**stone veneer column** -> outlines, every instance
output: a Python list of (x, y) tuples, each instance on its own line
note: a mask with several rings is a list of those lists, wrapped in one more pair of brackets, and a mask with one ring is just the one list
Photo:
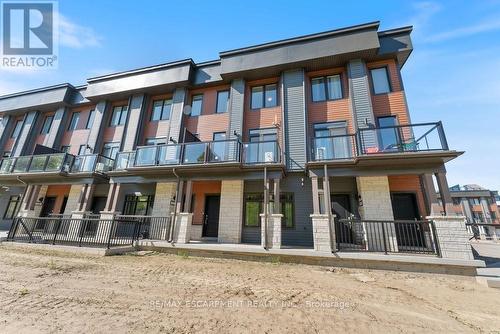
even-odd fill
[(464, 216), (430, 216), (426, 219), (434, 221), (441, 256), (444, 258), (449, 258), (467, 260), (473, 260), (473, 256), (469, 240), (469, 236), (465, 224), (466, 220)]
[(69, 192), (68, 197), (67, 203), (65, 209), (64, 214), (72, 214), (73, 211), (80, 211), (79, 205), (81, 201), (82, 191), (85, 185), (72, 185)]
[[(152, 212), (152, 217), (169, 217), (171, 219), (173, 212), (172, 213), (173, 206), (170, 204), (175, 197), (176, 187), (176, 183), (172, 182), (158, 182), (156, 186), (154, 202)], [(162, 219), (161, 221), (156, 218), (153, 218), (151, 223), (150, 234), (150, 238), (152, 239), (167, 240), (168, 226)]]
[[(359, 206), (359, 212), (362, 220), (373, 220), (389, 222), (394, 220), (388, 177), (387, 174), (383, 176), (367, 176), (357, 177), (357, 181), (358, 193), (361, 197), (362, 205)], [(383, 235), (382, 230), (382, 224), (363, 223), (368, 243), (369, 250), (384, 251), (384, 240), (380, 237)], [(384, 223), (385, 233), (386, 237), (387, 251), (398, 251), (395, 227), (394, 224)]]
[(174, 241), (176, 243), (189, 243), (191, 234), (191, 227), (192, 223), (193, 213), (183, 212), (177, 214), (177, 221), (175, 222)]
[[(280, 249), (281, 247), (282, 222), (283, 214), (269, 214), (267, 225), (267, 248), (269, 249), (273, 248), (276, 249)], [(261, 246), (266, 248), (265, 237), (265, 215), (260, 213), (261, 221)]]
[(223, 243), (241, 243), (243, 207), (244, 180), (222, 180), (221, 191), (220, 213), (219, 218), (218, 238), (218, 242)]

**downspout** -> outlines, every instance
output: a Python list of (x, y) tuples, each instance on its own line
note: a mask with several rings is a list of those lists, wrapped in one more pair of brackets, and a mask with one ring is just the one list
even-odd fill
[(266, 250), (268, 250), (268, 201), (269, 203), (268, 196), (269, 196), (268, 191), (267, 184), (268, 186), (267, 179), (267, 167), (264, 167), (264, 232), (262, 237), (264, 238), (263, 242), (265, 251)]
[(173, 237), (175, 229), (175, 224), (177, 216), (177, 210), (178, 198), (180, 183), (180, 178), (178, 174), (177, 175), (176, 170), (174, 167), (172, 171), (177, 180), (176, 193), (174, 205), (174, 213), (172, 217), (172, 222), (170, 225), (167, 241), (171, 243), (173, 242)]
[(324, 164), (324, 186), (323, 193), (325, 201), (325, 211), (327, 212), (329, 228), (329, 240), (330, 248), (334, 253), (336, 250), (335, 246), (334, 248), (334, 244), (333, 237), (334, 239), (333, 231), (334, 225), (332, 219), (331, 197), (330, 192), (330, 188), (328, 174), (328, 169), (326, 164)]

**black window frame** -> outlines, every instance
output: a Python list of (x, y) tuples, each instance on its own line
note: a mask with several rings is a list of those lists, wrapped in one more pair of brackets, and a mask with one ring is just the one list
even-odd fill
[[(382, 95), (391, 93), (393, 90), (392, 84), (390, 79), (389, 70), (388, 66), (386, 65), (383, 66), (375, 67), (369, 69), (370, 74), (369, 78), (370, 76), (371, 91), (373, 95)], [(375, 90), (375, 84), (373, 78), (373, 72), (371, 72), (378, 69), (385, 69), (386, 77), (388, 84), (389, 90), (388, 92), (376, 93)]]
[[(87, 145), (85, 144), (83, 145), (79, 145), (79, 149), (78, 154), (79, 156), (84, 155), (85, 155), (87, 147)], [(81, 150), (82, 151), (83, 148), (83, 154), (82, 154)]]
[(91, 109), (89, 113), (89, 116), (86, 123), (85, 129), (91, 129), (94, 123), (95, 119), (95, 113), (96, 113), (95, 109)]
[(71, 149), (71, 145), (61, 145), (61, 152), (65, 153), (69, 153), (70, 149)]
[[(24, 121), (22, 120), (16, 120), (16, 122), (13, 129), (10, 137), (14, 139), (17, 139), (21, 133), (22, 131)], [(18, 126), (19, 124), (19, 128)]]
[(107, 156), (104, 153), (106, 146), (110, 147), (111, 149), (113, 148), (117, 148), (116, 154), (120, 153), (120, 142), (105, 142), (102, 147), (101, 154), (101, 155), (106, 157), (109, 158), (114, 159), (116, 158), (116, 155), (115, 156), (115, 157)]
[[(243, 226), (246, 228), (256, 228), (261, 227), (261, 223), (260, 214), (263, 212), (264, 196), (263, 192), (250, 192), (244, 194), (243, 219)], [(293, 192), (281, 192), (280, 196), (281, 214), (283, 214), (282, 225), (281, 227), (285, 229), (293, 229), (296, 227), (295, 210), (295, 196)], [(258, 200), (259, 202), (259, 210), (258, 225), (247, 225), (246, 206), (248, 202), (255, 202)], [(291, 219), (292, 221), (290, 226), (286, 226), (287, 222), (285, 218), (285, 214), (284, 210), (285, 206), (283, 205), (285, 202), (292, 203), (292, 215)], [(269, 201), (271, 203), (275, 203), (271, 193)], [(252, 200), (248, 200), (250, 196), (256, 198)], [(291, 200), (287, 199), (291, 198)]]
[[(10, 197), (3, 216), (3, 219), (10, 220), (14, 219), (21, 203), (21, 195), (11, 195)], [(9, 216), (8, 215), (11, 208), (12, 203), (14, 203), (14, 207), (12, 212), (11, 212)]]
[[(274, 108), (279, 106), (279, 94), (278, 83), (268, 83), (270, 84), (252, 86), (250, 89), (250, 109), (253, 110), (257, 110), (269, 108)], [(276, 101), (275, 105), (269, 106), (266, 105), (267, 87), (269, 86), (274, 86), (277, 88), (275, 89), (276, 95)], [(261, 107), (254, 108), (253, 105), (253, 91), (255, 88), (259, 88), (260, 86), (262, 89), (262, 96)]]
[[(216, 102), (215, 114), (220, 114), (227, 113), (229, 109), (230, 94), (230, 90), (226, 89), (228, 90), (221, 90), (217, 91)], [(224, 111), (219, 111), (218, 106), (219, 108), (219, 94), (222, 93), (227, 93), (227, 97), (226, 106)]]
[[(74, 131), (78, 129), (78, 124), (80, 121), (80, 112), (73, 112), (71, 116), (67, 131)], [(74, 128), (72, 128), (73, 121), (75, 117), (75, 115), (78, 115), (78, 118), (74, 126)]]
[[(44, 121), (40, 130), (40, 134), (44, 135), (49, 134), (54, 117), (53, 115), (47, 115), (44, 119)], [(47, 127), (47, 122), (50, 118), (50, 122)]]
[[(203, 112), (204, 100), (204, 94), (202, 93), (198, 94), (195, 94), (191, 96), (191, 113), (188, 115), (191, 117), (197, 117), (201, 116)], [(197, 97), (201, 97), (201, 101), (199, 114), (195, 115), (193, 115), (193, 103)]]
[[(153, 209), (155, 196), (153, 195), (143, 195), (127, 194), (124, 199), (123, 210), (124, 215), (136, 215), (137, 211), (137, 204), (141, 202), (146, 203), (147, 208), (146, 209), (146, 215), (150, 215)], [(132, 205), (134, 209), (130, 211), (126, 209), (129, 209), (128, 205)], [(146, 200), (140, 200), (140, 198), (146, 198)]]
[[(173, 104), (173, 99), (171, 98), (169, 99), (161, 99), (153, 100), (152, 103), (151, 113), (150, 120), (152, 122), (157, 122), (161, 121), (170, 120), (171, 113)], [(160, 118), (158, 119), (154, 119), (154, 114), (155, 103), (161, 101), (161, 107)], [(170, 110), (169, 110), (167, 118), (164, 118), (165, 112), (165, 106), (167, 101), (170, 101)]]
[[(129, 111), (128, 109), (128, 105), (116, 105), (118, 106), (113, 106), (112, 111), (111, 117), (110, 121), (109, 126), (112, 127), (124, 126), (126, 123), (126, 119)], [(120, 115), (118, 119), (118, 123), (117, 124), (113, 124), (113, 120), (115, 119), (114, 114), (115, 116), (115, 110), (117, 110), (117, 108), (120, 108), (120, 112), (119, 110)], [(124, 112), (124, 108), (126, 108), (126, 116), (124, 120), (123, 118)]]
[[(310, 77), (310, 84), (311, 100), (313, 103), (329, 101), (334, 101), (344, 99), (344, 93), (343, 74), (341, 73), (336, 73), (338, 74), (334, 74), (321, 76)], [(331, 77), (336, 77), (334, 76), (339, 76), (340, 88), (341, 96), (338, 98), (331, 98), (329, 93), (328, 86), (328, 78)], [(313, 80), (317, 80), (315, 79), (323, 79), (323, 87), (325, 96), (325, 100), (314, 100), (313, 87)]]

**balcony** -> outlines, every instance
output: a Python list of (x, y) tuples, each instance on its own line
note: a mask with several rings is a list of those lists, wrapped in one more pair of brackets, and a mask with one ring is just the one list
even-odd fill
[(449, 149), (441, 122), (436, 123), (430, 123), (359, 129), (357, 133), (338, 136), (312, 138), (311, 161), (352, 160), (358, 157), (368, 156), (372, 156), (380, 154), (400, 154), (422, 152), (429, 152), (448, 151)]
[(119, 171), (134, 168), (161, 166), (189, 166), (204, 165), (227, 164), (266, 164), (273, 163), (275, 164), (280, 162), (280, 152), (278, 143), (275, 141), (248, 143), (241, 144), (238, 140), (227, 140), (225, 141), (195, 142), (163, 145), (138, 147), (135, 151), (127, 152), (120, 152), (117, 156), (114, 170)]
[(24, 156), (10, 158), (6, 158), (0, 161), (0, 175), (19, 174), (61, 173), (99, 173), (103, 174), (111, 170), (114, 163), (112, 159), (107, 158), (97, 154), (91, 155), (75, 156), (65, 153), (56, 153), (56, 154)]

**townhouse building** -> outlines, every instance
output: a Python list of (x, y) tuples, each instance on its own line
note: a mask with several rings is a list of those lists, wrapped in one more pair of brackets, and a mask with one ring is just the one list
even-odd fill
[[(14, 217), (42, 217), (52, 215), (111, 217), (118, 215), (162, 217), (173, 217), (178, 227), (177, 243), (204, 240), (225, 243), (261, 244), (266, 248), (290, 246), (313, 247), (318, 250), (332, 248), (331, 234), (354, 233), (351, 225), (337, 226), (334, 232), (327, 224), (333, 219), (376, 221), (423, 221), (428, 216), (452, 215), (454, 209), (446, 177), (445, 163), (464, 153), (449, 148), (441, 121), (433, 120), (423, 124), (412, 124), (401, 72), (412, 51), (411, 26), (379, 32), (379, 21), (330, 31), (221, 52), (217, 60), (199, 63), (189, 59), (91, 78), (82, 87), (62, 84), (0, 97), (0, 151), (3, 157), (0, 166), (0, 211), (3, 229), (8, 229)], [(419, 244), (424, 232), (412, 231), (415, 235), (408, 243)], [(442, 203), (438, 202), (433, 179), (437, 182)]]

